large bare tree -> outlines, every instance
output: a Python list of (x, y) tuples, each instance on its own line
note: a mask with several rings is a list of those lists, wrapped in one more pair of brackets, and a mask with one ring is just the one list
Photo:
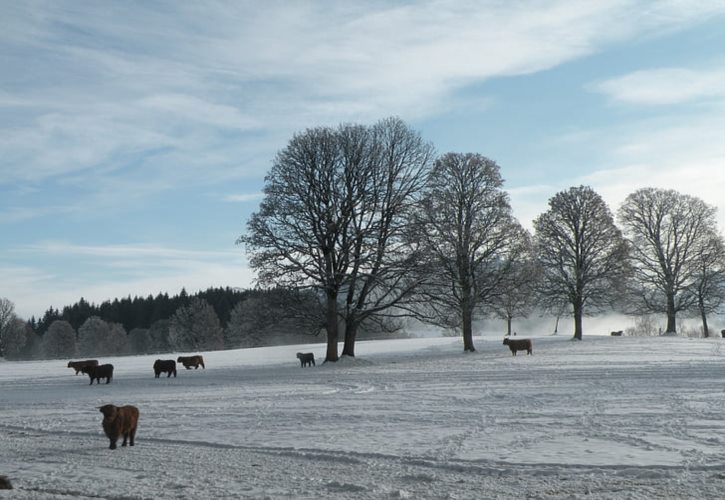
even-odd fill
[(483, 306), (492, 302), (511, 270), (511, 262), (523, 248), (522, 242), (526, 233), (513, 216), (507, 195), (503, 190), (499, 166), (493, 161), (479, 154), (447, 153), (437, 160), (429, 176), (419, 215), (419, 233), (423, 251), (428, 257), (427, 282), (424, 288), (431, 314), (429, 320), (441, 325), (461, 328), (465, 351), (475, 351), (472, 334), (474, 316)]
[(697, 294), (692, 293), (700, 273), (700, 258), (716, 230), (715, 208), (695, 197), (667, 189), (643, 188), (629, 195), (619, 209), (618, 217), (623, 227), (625, 235), (631, 243), (634, 272), (633, 288), (630, 301), (632, 313), (665, 313), (667, 318), (666, 333), (676, 334), (676, 319), (678, 312), (693, 311), (697, 301)]
[(619, 229), (615, 226), (612, 214), (601, 196), (587, 186), (578, 186), (558, 193), (549, 200), (549, 209), (534, 220), (536, 253), (543, 274), (539, 287), (540, 299), (558, 305), (570, 303), (574, 319), (574, 339), (581, 340), (583, 332), (583, 317), (585, 313), (610, 307), (621, 294), (628, 274), (628, 247)]
[(346, 329), (344, 354), (353, 355), (357, 326), (370, 317), (388, 312), (396, 307), (404, 310), (404, 302), (414, 288), (407, 280), (411, 257), (402, 247), (404, 239), (402, 235), (409, 205), (419, 189), (432, 157), (434, 149), (399, 119), (389, 118), (369, 127), (358, 125), (342, 125), (336, 128), (323, 127), (310, 129), (294, 136), (285, 149), (278, 154), (271, 170), (265, 179), (264, 198), (258, 211), (249, 220), (247, 233), (238, 239), (238, 243), (244, 243), (261, 285), (317, 290), (324, 299), (327, 344), (326, 361), (337, 361), (338, 355), (339, 323), (344, 322)]

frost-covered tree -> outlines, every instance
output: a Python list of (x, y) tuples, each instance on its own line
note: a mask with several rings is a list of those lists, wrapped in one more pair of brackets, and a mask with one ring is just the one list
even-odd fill
[(628, 274), (628, 247), (619, 230), (615, 225), (612, 214), (601, 196), (587, 186), (578, 186), (558, 193), (549, 200), (549, 209), (534, 220), (536, 253), (542, 276), (538, 291), (542, 301), (558, 306), (565, 302), (571, 305), (574, 318), (574, 339), (581, 340), (583, 332), (583, 317), (586, 313), (611, 307), (622, 294)]
[(624, 233), (631, 243), (634, 272), (630, 298), (631, 312), (635, 314), (664, 313), (667, 319), (666, 334), (675, 334), (677, 330), (677, 313), (695, 310), (698, 295), (692, 292), (701, 274), (701, 257), (717, 231), (715, 216), (716, 209), (698, 198), (669, 189), (643, 188), (629, 195), (619, 209), (618, 218), (623, 227)]
[(195, 297), (191, 299), (189, 305), (180, 307), (170, 319), (169, 330), (169, 340), (172, 348), (180, 351), (205, 350), (216, 350), (224, 348), (224, 341), (223, 332), (217, 315), (214, 309), (207, 301)]
[(153, 352), (162, 353), (166, 353), (172, 350), (169, 338), (170, 321), (165, 319), (159, 320), (153, 323), (149, 329), (149, 334), (151, 338)]
[(42, 346), (43, 352), (46, 358), (55, 358), (72, 357), (76, 355), (77, 350), (76, 333), (72, 326), (69, 322), (62, 320), (55, 320), (50, 326), (47, 331), (43, 336), (42, 341)]
[(277, 319), (274, 313), (261, 297), (251, 297), (236, 304), (232, 310), (230, 315), (230, 319), (224, 332), (225, 344), (227, 348), (250, 347), (255, 347), (263, 345), (263, 339), (269, 325), (275, 323)]
[(2, 339), (6, 329), (11, 327), (16, 318), (14, 311), (14, 303), (6, 298), (0, 297), (0, 357), (4, 356), (5, 348)]
[(127, 353), (128, 347), (128, 342), (126, 330), (121, 323), (110, 323), (109, 328), (109, 337), (108, 348), (111, 354), (122, 355)]
[(510, 272), (512, 263), (524, 249), (525, 231), (514, 218), (500, 173), (500, 168), (495, 162), (479, 154), (448, 153), (437, 160), (428, 178), (418, 214), (417, 234), (421, 254), (427, 256), (428, 264), (425, 268), (426, 284), (423, 290), (426, 306), (433, 312), (428, 320), (443, 326), (461, 328), (465, 351), (474, 351), (472, 325), (475, 313), (481, 314), (482, 307), (493, 302)]
[(32, 343), (34, 333), (28, 324), (23, 320), (15, 316), (0, 332), (0, 342), (3, 346), (3, 355), (6, 359), (11, 360), (21, 359), (28, 348)]
[(230, 319), (224, 332), (226, 348), (243, 347), (253, 347), (274, 344), (274, 337), (290, 332), (318, 335), (325, 321), (324, 313), (319, 297), (309, 291), (301, 291), (279, 288), (267, 290), (257, 290), (246, 299), (236, 304), (230, 315)]
[(85, 321), (78, 329), (78, 337), (77, 344), (78, 354), (82, 356), (97, 355), (105, 355), (112, 354), (109, 349), (110, 337), (110, 329), (107, 322), (96, 316), (92, 316)]
[(109, 323), (96, 316), (88, 318), (79, 328), (78, 333), (78, 350), (79, 354), (84, 356), (95, 355), (120, 355), (126, 353), (126, 346), (127, 342), (125, 330), (121, 324), (117, 323)]
[(130, 353), (135, 354), (146, 354), (152, 352), (153, 348), (153, 341), (148, 329), (144, 328), (133, 328), (128, 335), (128, 348)]

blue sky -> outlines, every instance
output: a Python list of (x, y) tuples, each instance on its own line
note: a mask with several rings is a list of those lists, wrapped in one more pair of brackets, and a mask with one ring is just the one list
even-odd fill
[(398, 114), (441, 152), (476, 152), (498, 161), (516, 214), (527, 228), (556, 192), (582, 183), (594, 187), (615, 211), (628, 193), (645, 186), (675, 188), (719, 207), (719, 225), (725, 228), (725, 1), (471, 1), (269, 2), (221, 1), (0, 1), (0, 295), (13, 301), (20, 316), (41, 315), (49, 306), (62, 307), (83, 297), (96, 303), (118, 297), (204, 289), (210, 286), (250, 287), (254, 283), (242, 248), (234, 244), (260, 200), (264, 177), (274, 157), (296, 131), (313, 126), (354, 122), (369, 123)]

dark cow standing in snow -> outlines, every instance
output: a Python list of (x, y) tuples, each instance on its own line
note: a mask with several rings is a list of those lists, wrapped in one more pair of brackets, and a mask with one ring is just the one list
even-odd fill
[(300, 360), (301, 366), (301, 367), (310, 366), (315, 366), (315, 362), (314, 355), (313, 353), (301, 353), (297, 352), (296, 357)]
[(155, 374), (155, 378), (159, 378), (161, 373), (166, 372), (168, 373), (167, 378), (168, 378), (173, 374), (174, 378), (177, 376), (176, 363), (173, 359), (165, 360), (157, 359), (154, 364), (153, 367)]
[(531, 355), (533, 349), (532, 341), (529, 339), (523, 339), (515, 340), (508, 338), (504, 338), (503, 345), (508, 345), (511, 351), (513, 356), (516, 356), (517, 351), (522, 350), (526, 350), (527, 354)]
[(92, 359), (93, 360), (73, 361), (69, 361), (67, 367), (75, 369), (76, 376), (80, 371), (81, 372), (83, 367), (90, 366), (98, 366), (99, 363), (98, 360)]
[(99, 385), (100, 383), (100, 378), (106, 378), (106, 384), (110, 383), (113, 376), (113, 372), (114, 368), (112, 364), (105, 364), (98, 366), (88, 366), (81, 369), (82, 372), (88, 374), (90, 379), (90, 385), (92, 385), (95, 379)]

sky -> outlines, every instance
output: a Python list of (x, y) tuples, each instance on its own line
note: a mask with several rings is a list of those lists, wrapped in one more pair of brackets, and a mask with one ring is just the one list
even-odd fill
[(48, 307), (62, 308), (83, 298), (96, 303), (123, 297), (219, 287), (251, 287), (256, 285), (243, 248), (235, 243), (261, 200), (265, 174), (294, 133), (311, 127), (353, 122), (368, 124), (397, 115), (443, 152), (477, 152), (498, 162), (515, 215), (526, 228), (555, 194), (572, 186), (589, 185), (616, 211), (627, 195), (642, 187), (672, 188), (718, 207), (719, 228), (725, 226), (725, 1), (506, 1), (174, 1), (0, 1), (0, 298), (9, 297), (20, 317), (41, 316)]

